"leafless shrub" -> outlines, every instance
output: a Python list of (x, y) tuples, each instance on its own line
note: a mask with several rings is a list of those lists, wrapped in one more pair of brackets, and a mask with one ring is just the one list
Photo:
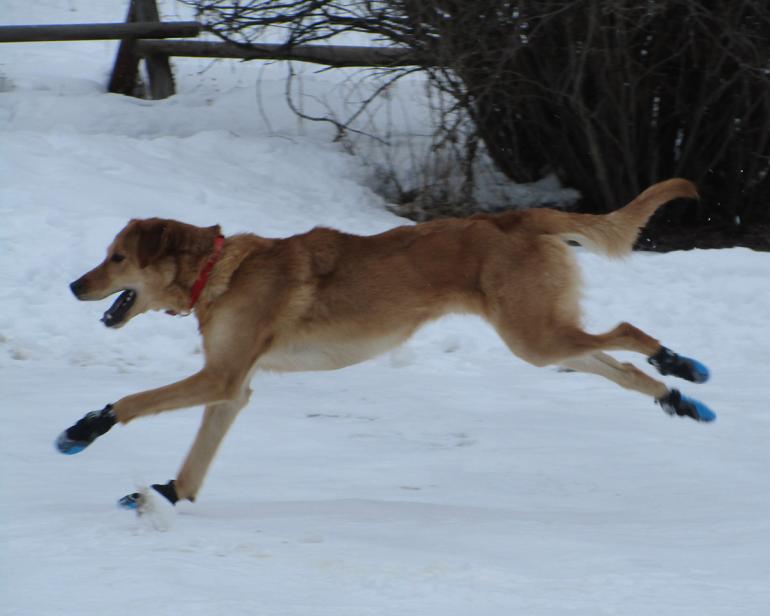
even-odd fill
[[(765, 0), (733, 0), (724, 3), (707, 0), (477, 0), (471, 3), (464, 0), (185, 0), (199, 9), (213, 32), (230, 41), (248, 45), (269, 32), (279, 32), (286, 47), (326, 41), (346, 32), (368, 33), (381, 44), (402, 48), (441, 90), (451, 95), (450, 116), (472, 120), (473, 131), (499, 170), (515, 182), (531, 182), (550, 172), (582, 193), (582, 210), (598, 212), (613, 210), (649, 184), (667, 177), (682, 176), (696, 181), (704, 197), (699, 208), (667, 208), (657, 220), (660, 226), (770, 222), (770, 4)], [(436, 139), (456, 139), (449, 128)], [(392, 67), (393, 79), (410, 69)], [(477, 151), (468, 140), (471, 157)], [(472, 182), (472, 166), (465, 168)]]

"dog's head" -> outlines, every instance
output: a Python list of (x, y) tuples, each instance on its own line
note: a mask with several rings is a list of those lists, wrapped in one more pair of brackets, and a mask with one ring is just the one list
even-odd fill
[(202, 257), (210, 252), (214, 240), (220, 233), (219, 226), (202, 228), (171, 220), (154, 218), (143, 220), (131, 220), (125, 228), (119, 232), (109, 247), (104, 261), (69, 286), (78, 299), (88, 301), (103, 299), (121, 291), (120, 296), (104, 314), (102, 320), (107, 327), (119, 328), (135, 316), (149, 310), (172, 310), (180, 312), (186, 309), (189, 298), (189, 286), (196, 276), (195, 267)]

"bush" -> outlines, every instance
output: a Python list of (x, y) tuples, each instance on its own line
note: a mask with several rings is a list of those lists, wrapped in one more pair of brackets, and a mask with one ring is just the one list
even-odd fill
[(244, 45), (272, 26), (286, 27), (286, 46), (325, 40), (344, 31), (366, 32), (410, 53), (437, 87), (451, 94), (457, 108), (466, 114), (499, 170), (515, 182), (531, 182), (549, 173), (582, 192), (581, 210), (602, 213), (620, 206), (651, 183), (677, 175), (697, 182), (703, 198), (698, 207), (669, 207), (653, 220), (653, 230), (664, 234), (669, 226), (726, 226), (770, 224), (770, 4), (765, 0), (648, 0), (644, 2), (625, 0), (476, 0), (352, 0), (342, 3), (329, 0), (255, 1), (238, 3), (193, 1), (219, 35)]

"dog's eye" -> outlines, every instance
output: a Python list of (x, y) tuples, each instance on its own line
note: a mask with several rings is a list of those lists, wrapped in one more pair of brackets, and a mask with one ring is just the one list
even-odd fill
[(122, 262), (125, 258), (125, 256), (116, 253), (112, 255), (111, 260), (113, 262), (118, 263)]

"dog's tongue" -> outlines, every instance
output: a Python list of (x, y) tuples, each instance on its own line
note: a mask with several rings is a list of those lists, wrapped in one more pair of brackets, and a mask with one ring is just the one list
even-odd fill
[(137, 295), (135, 291), (131, 290), (127, 290), (122, 292), (109, 309), (104, 314), (101, 320), (107, 327), (114, 327), (123, 321), (126, 315), (134, 303)]

